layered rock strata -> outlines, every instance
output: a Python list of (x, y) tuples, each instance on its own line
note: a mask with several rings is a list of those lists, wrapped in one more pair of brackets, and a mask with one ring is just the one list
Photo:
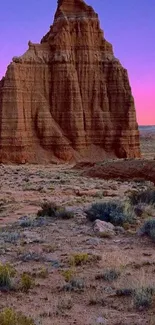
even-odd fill
[(83, 0), (59, 0), (54, 22), (49, 31), (42, 39), (40, 45), (29, 42), (27, 52), (19, 57), (14, 57), (8, 68), (5, 76), (0, 82), (0, 162), (14, 161), (19, 163), (26, 162), (33, 162), (50, 161), (54, 158), (64, 161), (77, 160), (100, 160), (107, 157), (140, 157), (139, 138), (134, 102), (128, 77), (127, 70), (122, 67), (119, 61), (114, 55), (112, 45), (105, 40), (103, 32), (100, 27), (98, 16), (91, 7), (85, 4)]

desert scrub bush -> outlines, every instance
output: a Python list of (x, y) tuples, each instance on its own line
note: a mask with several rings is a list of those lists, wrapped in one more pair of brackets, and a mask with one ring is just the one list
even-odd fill
[(48, 277), (49, 273), (48, 274), (48, 269), (47, 269), (43, 267), (37, 274), (38, 277), (44, 279)]
[(137, 204), (142, 203), (150, 205), (155, 205), (155, 189), (146, 189), (148, 190), (138, 192), (134, 193), (136, 192), (131, 193), (129, 196), (130, 203), (133, 205), (139, 205)]
[(59, 315), (59, 313), (63, 313), (63, 311), (68, 310), (70, 310), (73, 306), (73, 302), (71, 298), (65, 297), (66, 298), (61, 298), (58, 302), (57, 307), (56, 314)]
[(155, 218), (147, 220), (145, 222), (138, 232), (139, 235), (146, 235), (152, 239), (152, 241), (154, 241), (155, 243)]
[(13, 288), (12, 283), (12, 279), (15, 275), (16, 272), (14, 268), (9, 264), (0, 264), (0, 290), (7, 290), (5, 291), (12, 290)]
[(19, 256), (18, 256), (21, 261), (25, 262), (34, 261), (39, 262), (40, 260), (40, 262), (44, 260), (43, 256), (42, 255), (42, 254), (37, 253), (30, 251), (32, 252), (27, 252), (23, 254), (20, 254), (20, 252), (19, 252)]
[[(13, 265), (12, 265), (8, 263), (4, 264), (3, 265), (3, 267), (4, 265), (7, 269), (9, 273), (11, 278), (15, 277), (16, 273), (17, 273)], [(0, 264), (1, 266), (2, 264)]]
[(17, 242), (21, 237), (20, 233), (15, 231), (14, 232), (12, 231), (8, 232), (10, 231), (2, 231), (1, 234), (1, 238), (7, 243), (9, 243), (16, 244)]
[(6, 202), (2, 200), (0, 200), (0, 213), (1, 213), (6, 210), (6, 205), (5, 204)]
[(96, 294), (91, 296), (90, 295), (88, 304), (91, 306), (99, 305), (104, 306), (105, 306), (105, 299), (101, 296), (99, 295), (101, 294)]
[(34, 285), (34, 281), (30, 275), (26, 273), (23, 273), (21, 277), (21, 281), (20, 288), (22, 291), (27, 293)]
[(84, 291), (85, 285), (85, 283), (83, 279), (75, 278), (73, 278), (73, 279), (68, 282), (68, 283), (63, 286), (62, 290), (68, 292), (72, 292), (72, 291), (76, 292), (80, 292)]
[(90, 257), (88, 253), (76, 253), (72, 255), (69, 259), (69, 264), (73, 266), (80, 266), (85, 264), (90, 261)]
[(128, 203), (124, 204), (116, 201), (108, 201), (110, 202), (105, 202), (92, 204), (92, 206), (87, 210), (85, 210), (86, 215), (89, 220), (93, 222), (97, 219), (107, 222), (109, 222), (116, 226), (122, 226), (127, 223), (133, 223), (135, 218), (135, 216), (133, 210)]
[(14, 310), (10, 308), (7, 308), (0, 312), (0, 325), (35, 325), (35, 321), (34, 323), (33, 319), (29, 318), (24, 315), (23, 315), (20, 313), (15, 312)]
[(122, 289), (117, 289), (116, 291), (116, 295), (120, 297), (123, 296), (132, 296), (132, 295), (134, 292), (134, 290), (130, 288), (120, 288)]
[(54, 202), (47, 202), (42, 204), (41, 210), (38, 211), (37, 216), (40, 217), (56, 217), (62, 219), (70, 219), (74, 217), (74, 216), (73, 212), (67, 210), (66, 208), (57, 206)]
[(44, 244), (42, 247), (43, 252), (48, 253), (54, 253), (56, 251), (57, 247), (55, 244)]
[(35, 224), (34, 223), (33, 219), (32, 219), (28, 217), (23, 217), (20, 221), (19, 219), (19, 224), (22, 228), (26, 228), (31, 227)]
[(145, 209), (144, 204), (140, 203), (139, 203), (134, 207), (134, 211), (136, 215), (136, 216), (141, 217), (144, 215)]
[(66, 210), (66, 208), (59, 208), (59, 209), (56, 213), (56, 215), (58, 218), (63, 219), (65, 220), (74, 218), (74, 213), (71, 211)]
[(77, 253), (71, 254), (73, 255), (69, 257), (69, 264), (72, 266), (79, 266), (84, 265), (88, 263), (92, 263), (94, 264), (101, 260), (101, 256), (100, 255), (84, 253), (82, 251), (81, 253)]
[(63, 276), (66, 282), (72, 281), (71, 280), (73, 277), (75, 273), (73, 269), (69, 269), (67, 270), (62, 270), (61, 273)]
[(56, 215), (57, 209), (58, 211), (58, 206), (53, 202), (46, 202), (42, 204), (41, 209), (37, 212), (37, 216), (40, 217), (55, 217)]
[(154, 292), (154, 289), (150, 287), (143, 287), (141, 288), (137, 289), (134, 291), (133, 298), (133, 302), (135, 308), (136, 306), (136, 309), (141, 310), (148, 309), (152, 304)]
[(102, 279), (106, 281), (111, 282), (115, 280), (120, 276), (120, 272), (117, 270), (113, 269), (109, 269), (107, 270), (106, 270), (103, 272), (96, 275), (95, 279), (98, 280), (102, 280)]

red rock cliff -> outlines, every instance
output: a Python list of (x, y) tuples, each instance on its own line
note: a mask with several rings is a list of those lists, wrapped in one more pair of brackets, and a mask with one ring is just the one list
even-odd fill
[(5, 162), (10, 161), (19, 162), (35, 162), (50, 161), (54, 157), (67, 161), (72, 159), (79, 160), (100, 160), (107, 157), (140, 157), (139, 137), (134, 104), (128, 77), (127, 70), (122, 67), (119, 60), (115, 58), (111, 44), (105, 40), (103, 32), (100, 28), (98, 16), (91, 7), (87, 5), (81, 0), (59, 0), (54, 22), (49, 31), (42, 39), (40, 44), (29, 43), (29, 48), (23, 56), (13, 58), (12, 62), (8, 67), (5, 77), (0, 82), (0, 161)]

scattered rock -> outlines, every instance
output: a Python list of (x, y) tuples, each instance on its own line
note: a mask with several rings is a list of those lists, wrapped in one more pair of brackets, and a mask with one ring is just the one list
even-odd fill
[(117, 226), (116, 225), (115, 230), (117, 234), (122, 234), (126, 233), (125, 229), (123, 227)]
[(34, 252), (29, 252), (21, 255), (19, 255), (19, 259), (23, 261), (24, 262), (34, 261), (38, 262), (40, 261), (44, 261), (44, 260), (43, 256), (38, 254)]
[(115, 234), (115, 226), (113, 224), (105, 222), (106, 221), (102, 221), (98, 219), (96, 220), (95, 221), (93, 227), (94, 231), (98, 236), (103, 237), (113, 237)]
[(44, 241), (37, 233), (30, 231), (24, 231), (23, 234), (24, 238), (24, 242), (27, 244), (34, 243), (43, 243)]
[(52, 258), (48, 257), (45, 259), (47, 263), (48, 261), (51, 265), (53, 267), (56, 269), (60, 268), (61, 267), (61, 263), (57, 260), (53, 260)]
[(89, 238), (91, 239), (87, 239), (86, 242), (88, 245), (94, 246), (98, 246), (101, 242), (102, 241), (98, 238)]
[(88, 324), (91, 325), (107, 325), (107, 320), (104, 318), (100, 316), (100, 317), (97, 318), (93, 320), (93, 323), (92, 321)]
[(107, 324), (107, 320), (106, 319), (102, 317), (98, 317), (96, 321), (96, 324), (101, 325), (106, 325)]

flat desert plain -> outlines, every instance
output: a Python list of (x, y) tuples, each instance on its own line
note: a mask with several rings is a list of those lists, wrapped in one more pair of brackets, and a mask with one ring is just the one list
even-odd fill
[[(144, 177), (133, 177), (123, 180), (118, 174), (116, 178), (107, 177), (107, 178), (91, 176), (87, 172), (91, 166), (49, 165), (0, 165), (0, 170), (0, 263), (0, 308), (1, 312), (7, 307), (28, 317), (32, 317), (35, 325), (95, 325), (99, 324), (116, 325), (138, 325), (155, 324), (155, 241), (148, 229), (142, 237), (145, 222), (155, 216), (155, 202), (143, 199), (136, 202), (134, 200), (139, 192), (154, 193), (154, 181)], [(113, 210), (114, 225), (109, 229), (100, 229), (100, 224), (90, 221), (88, 210), (96, 203), (96, 209), (102, 203), (107, 203), (111, 207), (115, 202), (125, 207), (123, 216), (130, 215), (134, 216), (132, 222), (126, 218), (121, 224)], [(141, 164), (145, 160), (153, 162), (155, 155), (155, 128), (147, 130), (143, 126), (140, 129), (142, 156)], [(113, 160), (113, 169), (117, 162)], [(123, 165), (127, 160), (121, 160)], [(13, 325), (13, 323), (2, 323)]]

